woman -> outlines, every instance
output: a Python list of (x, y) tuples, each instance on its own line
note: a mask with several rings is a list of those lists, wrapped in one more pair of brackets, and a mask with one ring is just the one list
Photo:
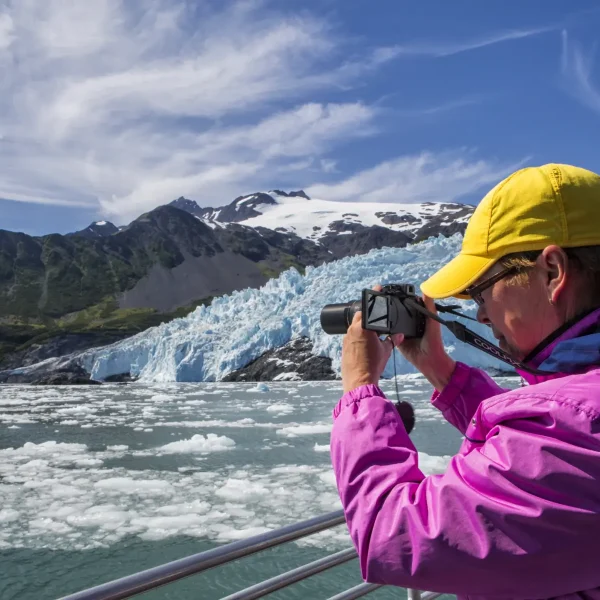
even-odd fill
[(361, 327), (360, 314), (356, 315), (344, 341), (342, 364), (344, 395), (334, 410), (331, 452), (338, 487), (350, 533), (359, 555), (362, 574), (366, 581), (456, 594), (465, 598), (600, 598), (600, 176), (580, 168), (555, 164), (520, 170), (495, 187), (480, 203), (467, 226), (460, 254), (421, 286), (427, 307), (434, 312), (433, 298), (472, 298), (478, 305), (478, 320), (490, 326), (501, 348), (529, 367), (520, 373), (529, 385), (513, 390), (503, 390), (484, 372), (453, 361), (444, 351), (439, 324), (429, 319), (424, 337), (419, 340), (394, 339), (395, 346), (435, 387), (432, 402), (465, 437), (458, 453), (443, 474), (425, 477), (418, 467), (417, 453), (394, 408), (377, 386), (393, 345)]

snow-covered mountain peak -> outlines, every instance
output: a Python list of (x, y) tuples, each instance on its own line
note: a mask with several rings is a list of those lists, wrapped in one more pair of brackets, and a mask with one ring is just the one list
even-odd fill
[(385, 204), (361, 203), (346, 203), (315, 199), (308, 201), (296, 197), (292, 198), (275, 195), (275, 202), (261, 204), (253, 206), (255, 214), (238, 223), (254, 227), (264, 227), (278, 231), (292, 233), (302, 238), (317, 241), (329, 234), (339, 235), (352, 233), (360, 228), (381, 227), (401, 232), (413, 238), (421, 229), (432, 229), (436, 227), (446, 227), (454, 224), (457, 232), (466, 224), (475, 207), (457, 203)]
[(375, 228), (382, 228), (405, 235), (407, 240), (420, 240), (437, 234), (450, 235), (463, 231), (474, 210), (473, 206), (452, 202), (426, 202), (417, 204), (379, 203), (352, 203), (310, 198), (303, 190), (289, 192), (269, 190), (238, 197), (228, 205), (215, 208), (201, 208), (194, 202), (181, 198), (171, 204), (195, 215), (213, 228), (225, 226), (229, 223), (236, 223), (254, 228), (262, 227), (283, 233), (293, 234), (311, 241), (322, 242), (325, 237), (344, 235)]
[(279, 190), (262, 191), (238, 197), (228, 205), (214, 208), (201, 208), (194, 202), (181, 198), (171, 203), (171, 205), (186, 211), (201, 219), (210, 226), (214, 228), (226, 223), (239, 223), (263, 215), (272, 207), (287, 204), (297, 204), (311, 199), (302, 190), (298, 191), (286, 192)]
[(107, 237), (119, 231), (119, 228), (109, 221), (102, 220), (91, 223), (88, 227), (80, 231), (69, 234), (71, 236), (82, 237), (90, 239)]

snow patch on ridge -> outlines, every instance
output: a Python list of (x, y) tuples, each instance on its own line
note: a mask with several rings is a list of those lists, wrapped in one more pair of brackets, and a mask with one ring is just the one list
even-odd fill
[[(424, 226), (433, 218), (445, 213), (456, 223), (467, 223), (471, 213), (466, 205), (458, 203), (414, 203), (410, 204), (386, 203), (345, 203), (316, 199), (307, 200), (297, 196), (283, 196), (273, 192), (267, 192), (277, 203), (257, 205), (254, 210), (260, 214), (240, 222), (240, 224), (255, 227), (284, 230), (304, 238), (317, 241), (330, 230), (329, 225), (336, 221), (361, 224), (366, 227), (375, 226), (385, 227), (394, 231), (400, 231), (408, 234)], [(391, 224), (382, 220), (384, 214), (392, 214), (397, 216), (399, 222)], [(457, 217), (452, 216), (459, 211), (466, 214)], [(241, 203), (255, 197), (254, 195), (244, 199)]]

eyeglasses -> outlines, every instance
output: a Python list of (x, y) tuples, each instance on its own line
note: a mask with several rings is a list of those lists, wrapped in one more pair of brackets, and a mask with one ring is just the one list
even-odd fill
[(465, 289), (465, 293), (469, 295), (475, 301), (478, 306), (481, 306), (485, 303), (481, 293), (499, 281), (519, 271), (519, 268), (515, 267), (511, 267), (503, 270), (487, 279), (479, 284)]

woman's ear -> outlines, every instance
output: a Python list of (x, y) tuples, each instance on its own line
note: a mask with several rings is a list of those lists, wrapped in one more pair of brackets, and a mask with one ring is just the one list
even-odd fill
[(555, 305), (563, 292), (567, 284), (569, 273), (569, 263), (567, 255), (563, 249), (556, 245), (552, 245), (545, 248), (538, 260), (538, 266), (543, 270), (546, 288), (547, 288), (548, 300), (551, 305)]

